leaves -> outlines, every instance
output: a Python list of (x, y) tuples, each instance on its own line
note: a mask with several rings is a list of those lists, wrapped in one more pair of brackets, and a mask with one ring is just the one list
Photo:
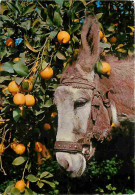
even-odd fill
[(12, 62), (7, 62), (2, 65), (3, 70), (5, 70), (5, 71), (10, 73), (14, 73), (13, 64)]
[(38, 180), (38, 178), (32, 174), (29, 174), (26, 178), (31, 182), (37, 182)]
[(59, 12), (55, 11), (54, 14), (54, 19), (53, 20), (56, 26), (59, 26), (57, 27), (61, 26), (63, 21)]
[(57, 52), (56, 55), (60, 60), (66, 60), (65, 56), (61, 53), (59, 52)]
[(17, 166), (22, 164), (28, 159), (25, 157), (20, 156), (20, 157), (15, 158), (13, 162), (12, 161), (12, 165), (16, 165)]
[(21, 115), (19, 114), (21, 114), (21, 110), (18, 108), (14, 110), (13, 113), (13, 118), (16, 122), (20, 119)]
[(46, 171), (44, 172), (42, 172), (41, 176), (40, 174), (40, 178), (44, 178), (42, 177), (49, 178), (54, 176), (50, 173)]
[(24, 9), (23, 14), (24, 15), (29, 14), (34, 11), (34, 9), (36, 6), (36, 4), (32, 5), (34, 4), (28, 6)]
[(48, 100), (47, 100), (44, 106), (45, 107), (47, 108), (52, 106), (52, 100), (50, 99)]
[(37, 50), (36, 50), (32, 47), (28, 41), (26, 36), (24, 34), (25, 43), (28, 48), (32, 51), (36, 53), (39, 51)]
[(21, 76), (27, 76), (27, 75), (29, 71), (28, 72), (28, 67), (21, 61), (19, 61), (19, 62), (13, 65), (13, 67), (17, 74)]

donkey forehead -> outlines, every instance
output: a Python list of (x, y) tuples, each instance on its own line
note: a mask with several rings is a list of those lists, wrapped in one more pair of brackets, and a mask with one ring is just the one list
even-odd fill
[(72, 100), (74, 102), (78, 100), (85, 99), (89, 100), (92, 94), (92, 91), (89, 89), (82, 89), (74, 88), (71, 86), (59, 86), (56, 90), (54, 96), (54, 103), (56, 104), (62, 102), (67, 99)]

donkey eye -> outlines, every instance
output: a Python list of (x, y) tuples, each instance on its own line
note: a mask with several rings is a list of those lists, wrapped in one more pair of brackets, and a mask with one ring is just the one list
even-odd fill
[(83, 101), (76, 101), (74, 104), (74, 109), (79, 108), (77, 107), (82, 107), (89, 101), (87, 100)]

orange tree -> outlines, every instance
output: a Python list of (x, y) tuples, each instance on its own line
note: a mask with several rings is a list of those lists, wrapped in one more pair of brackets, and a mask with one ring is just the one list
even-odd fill
[[(57, 125), (57, 112), (56, 108), (53, 104), (53, 94), (58, 85), (63, 70), (77, 58), (78, 50), (81, 43), (80, 36), (80, 32), (85, 16), (94, 13), (99, 21), (100, 29), (101, 46), (104, 50), (101, 54), (102, 59), (107, 53), (112, 54), (119, 58), (123, 58), (128, 56), (132, 56), (134, 47), (133, 40), (134, 29), (133, 24), (133, 2), (116, 2), (84, 1), (86, 0), (75, 1), (71, 0), (67, 1), (62, 0), (48, 1), (17, 1), (2, 1), (0, 5), (0, 95), (0, 152), (1, 188), (1, 192), (5, 191), (4, 194), (34, 194), (35, 192), (55, 194), (70, 192), (70, 186), (66, 187), (67, 191), (61, 190), (58, 186), (58, 179), (54, 176), (58, 168), (53, 157), (53, 146), (55, 138)], [(113, 190), (110, 185), (106, 190)], [(100, 187), (96, 192), (101, 191)]]

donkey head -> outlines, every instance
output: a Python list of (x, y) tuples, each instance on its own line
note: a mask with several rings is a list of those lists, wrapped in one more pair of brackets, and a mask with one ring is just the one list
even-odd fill
[[(97, 121), (97, 126), (95, 126), (95, 130), (91, 131), (92, 125), (90, 119), (96, 117), (96, 113), (93, 109), (93, 114), (91, 111), (92, 105), (95, 104), (99, 109), (98, 105), (103, 103), (98, 99), (98, 92), (95, 96), (94, 89), (95, 91), (94, 78), (95, 74), (93, 68), (95, 64), (99, 57), (99, 29), (97, 19), (93, 16), (88, 16), (85, 20), (81, 33), (81, 37), (82, 45), (77, 59), (75, 63), (68, 67), (63, 73), (61, 79), (61, 83), (56, 90), (54, 97), (54, 103), (56, 104), (58, 112), (58, 127), (55, 146), (56, 152), (56, 157), (59, 164), (66, 169), (66, 171), (70, 172), (72, 177), (78, 177), (82, 175), (86, 167), (86, 157), (90, 158), (94, 153), (94, 149), (91, 144), (91, 138), (98, 127), (98, 124), (101, 124), (101, 121)], [(100, 126), (103, 131), (104, 128), (103, 134), (108, 127), (109, 123), (108, 117), (104, 124), (103, 122)], [(106, 111), (101, 104), (100, 114), (107, 115)], [(101, 134), (100, 129), (95, 136), (96, 136)]]

